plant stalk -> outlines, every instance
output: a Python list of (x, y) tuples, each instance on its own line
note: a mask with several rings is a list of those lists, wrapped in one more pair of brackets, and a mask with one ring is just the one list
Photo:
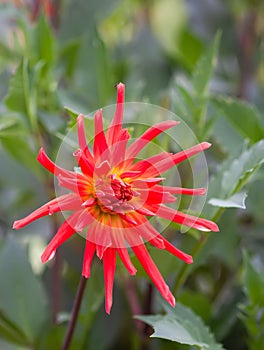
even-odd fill
[(71, 314), (71, 318), (69, 322), (66, 334), (61, 350), (68, 350), (71, 342), (74, 331), (76, 326), (76, 322), (79, 314), (81, 304), (85, 288), (87, 282), (87, 278), (81, 276), (78, 287), (77, 291), (72, 310)]

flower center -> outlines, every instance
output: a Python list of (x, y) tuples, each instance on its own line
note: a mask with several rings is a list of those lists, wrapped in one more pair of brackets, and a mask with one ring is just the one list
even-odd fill
[(114, 192), (115, 197), (122, 202), (131, 200), (133, 197), (133, 193), (130, 185), (126, 183), (121, 180), (114, 178), (112, 178), (111, 181), (111, 187)]

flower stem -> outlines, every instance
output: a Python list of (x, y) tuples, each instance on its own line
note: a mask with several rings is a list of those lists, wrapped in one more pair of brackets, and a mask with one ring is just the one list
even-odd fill
[(61, 350), (68, 350), (70, 345), (75, 327), (79, 312), (85, 288), (87, 282), (87, 278), (81, 276), (79, 283), (78, 288), (74, 302), (71, 315), (71, 318), (69, 322), (66, 334)]

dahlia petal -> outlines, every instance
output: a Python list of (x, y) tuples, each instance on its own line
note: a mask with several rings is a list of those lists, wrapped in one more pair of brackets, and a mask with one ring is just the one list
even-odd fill
[(124, 101), (125, 89), (125, 85), (121, 83), (120, 82), (117, 86), (117, 94), (116, 109), (114, 117), (107, 131), (106, 135), (106, 139), (109, 146), (114, 144), (117, 139), (122, 128), (123, 117), (124, 111)]
[(169, 121), (165, 121), (158, 123), (151, 127), (131, 144), (127, 150), (127, 152), (126, 157), (134, 159), (137, 154), (154, 138), (166, 130), (178, 124), (179, 124), (179, 122), (171, 120), (167, 120)]
[(136, 209), (136, 212), (145, 216), (154, 216), (157, 214), (153, 212), (146, 208), (142, 206), (141, 208)]
[(94, 161), (90, 162), (85, 156), (81, 149), (77, 149), (73, 154), (77, 161), (79, 166), (81, 167), (82, 173), (90, 177), (94, 176), (93, 175), (94, 165)]
[(169, 242), (163, 237), (161, 235), (161, 239), (163, 239), (165, 247), (166, 250), (175, 256), (188, 264), (189, 264), (193, 263), (193, 259), (192, 256), (185, 253), (180, 250), (173, 245)]
[(125, 214), (119, 213), (119, 216), (128, 223), (133, 225), (137, 225), (137, 222), (127, 214)]
[(79, 214), (78, 219), (75, 225), (74, 226), (75, 231), (81, 233), (85, 227), (86, 227), (94, 221), (94, 218), (87, 209), (83, 209), (82, 211), (79, 211)]
[(218, 232), (219, 230), (218, 226), (213, 222), (205, 219), (200, 218), (180, 212), (171, 208), (161, 205), (160, 205), (157, 211), (156, 215), (161, 217), (184, 225), (190, 227), (203, 231), (211, 231)]
[(104, 272), (105, 293), (105, 309), (108, 314), (110, 314), (110, 312), (112, 305), (113, 297), (112, 299), (113, 290), (114, 278), (116, 263), (116, 249), (110, 248), (105, 251), (103, 258)]
[(85, 129), (84, 124), (84, 116), (81, 114), (80, 114), (77, 119), (78, 133), (78, 139), (79, 145), (83, 155), (85, 156), (90, 163), (93, 163), (93, 157), (89, 150), (86, 139)]
[(70, 211), (77, 210), (81, 209), (82, 203), (80, 197), (75, 195), (71, 193), (60, 197), (57, 197), (57, 202), (49, 205), (49, 215), (59, 211)]
[(141, 172), (139, 171), (126, 171), (122, 173), (122, 175), (121, 173), (119, 177), (122, 179), (127, 178), (133, 178), (138, 176)]
[(128, 271), (131, 275), (135, 275), (137, 271), (137, 270), (134, 266), (131, 261), (128, 253), (127, 248), (117, 248), (117, 251), (119, 255), (122, 262)]
[(127, 160), (126, 166), (132, 165), (130, 170), (144, 172), (150, 167), (163, 160), (167, 159), (172, 156), (172, 153), (166, 152), (162, 152), (160, 153), (155, 155), (144, 160), (139, 161), (134, 164), (133, 165), (132, 163), (133, 160), (132, 158), (129, 163)]
[(111, 164), (113, 167), (116, 166), (120, 167), (120, 163), (121, 165), (125, 158), (126, 149), (128, 140), (116, 140), (114, 144), (115, 145), (112, 145), (110, 149), (111, 153)]
[(76, 219), (76, 213), (75, 213), (65, 221), (61, 226), (44, 251), (41, 256), (42, 263), (44, 263), (50, 260), (51, 255), (55, 253), (57, 248), (63, 243), (67, 240), (75, 233), (75, 229), (74, 228), (70, 223), (69, 221), (71, 217), (75, 219)]
[(157, 190), (169, 192), (172, 194), (176, 194), (193, 195), (201, 195), (201, 196), (206, 194), (206, 188), (197, 188), (193, 189), (177, 187), (173, 187), (156, 185), (154, 188), (153, 186), (153, 190)]
[(103, 175), (109, 174), (108, 173), (111, 169), (111, 167), (108, 161), (106, 161), (106, 160), (101, 163), (97, 165), (96, 164), (95, 171), (96, 175), (99, 177)]
[(44, 150), (45, 149), (41, 148), (37, 157), (38, 162), (48, 170), (56, 176), (57, 176), (60, 174), (66, 177), (71, 177), (75, 176), (75, 173), (71, 171), (69, 171), (58, 166), (53, 162), (51, 160), (47, 155)]
[(95, 113), (94, 120), (94, 125), (95, 131), (94, 129), (95, 134), (93, 150), (94, 150), (94, 155), (96, 159), (101, 156), (102, 156), (102, 154), (105, 159), (108, 155), (105, 153), (108, 149), (108, 147), (105, 136), (103, 127), (102, 110), (102, 108)]
[(153, 177), (158, 176), (166, 171), (175, 165), (193, 156), (194, 155), (207, 149), (211, 146), (211, 144), (207, 142), (203, 142), (199, 144), (170, 156), (156, 163), (148, 168), (144, 174), (144, 176), (149, 177)]
[(145, 246), (143, 245), (139, 245), (137, 246), (132, 246), (132, 250), (133, 250), (137, 258), (159, 291), (166, 301), (173, 307), (175, 306), (175, 299), (164, 280), (157, 267), (150, 256)]
[[(47, 215), (52, 214), (55, 212), (63, 210), (75, 210), (78, 205), (78, 201), (74, 195), (70, 194), (66, 194), (66, 195), (61, 196), (54, 199), (50, 201), (34, 211), (24, 218), (20, 220), (15, 221), (13, 225), (14, 230), (15, 229), (19, 229), (40, 218)], [(64, 205), (69, 205), (68, 209), (63, 209)]]
[(85, 247), (84, 258), (83, 263), (82, 274), (84, 277), (89, 278), (90, 276), (91, 268), (91, 264), (95, 253), (96, 247), (96, 245), (92, 242), (90, 242), (87, 238)]

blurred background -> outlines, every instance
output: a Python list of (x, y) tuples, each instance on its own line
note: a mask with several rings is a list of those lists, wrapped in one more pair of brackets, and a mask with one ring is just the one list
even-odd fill
[[(0, 350), (60, 349), (81, 271), (84, 240), (78, 236), (63, 245), (54, 260), (46, 266), (41, 265), (40, 254), (61, 223), (60, 215), (43, 219), (18, 232), (12, 231), (12, 223), (54, 197), (53, 179), (35, 160), (41, 145), (54, 160), (63, 136), (75, 122), (78, 112), (88, 114), (98, 108), (115, 102), (115, 84), (121, 81), (126, 84), (126, 102), (138, 101), (152, 103), (168, 109), (182, 118), (194, 132), (199, 141), (210, 141), (214, 145), (206, 154), (210, 177), (208, 199), (215, 199), (204, 208), (203, 216), (218, 221), (221, 233), (208, 237), (202, 246), (191, 269), (186, 270), (179, 261), (161, 251), (150, 249), (154, 259), (182, 305), (188, 306), (210, 329), (214, 336), (208, 340), (209, 350), (221, 349), (219, 342), (227, 350), (264, 350), (264, 261), (263, 257), (264, 191), (263, 181), (264, 139), (264, 4), (262, 0), (57, 0), (0, 0), (0, 277)], [(162, 307), (143, 270), (138, 266), (138, 280), (131, 282), (120, 265), (117, 271), (114, 306), (110, 317), (105, 315), (103, 300), (104, 296), (101, 264), (96, 259), (83, 302), (79, 321), (70, 349), (206, 349), (201, 346), (148, 337), (154, 330), (133, 320), (134, 308), (131, 301), (135, 297), (141, 314), (163, 314)], [(166, 234), (180, 247), (190, 254), (202, 239), (197, 233), (175, 234), (176, 227), (171, 225)], [(185, 186), (193, 186), (187, 178)]]

